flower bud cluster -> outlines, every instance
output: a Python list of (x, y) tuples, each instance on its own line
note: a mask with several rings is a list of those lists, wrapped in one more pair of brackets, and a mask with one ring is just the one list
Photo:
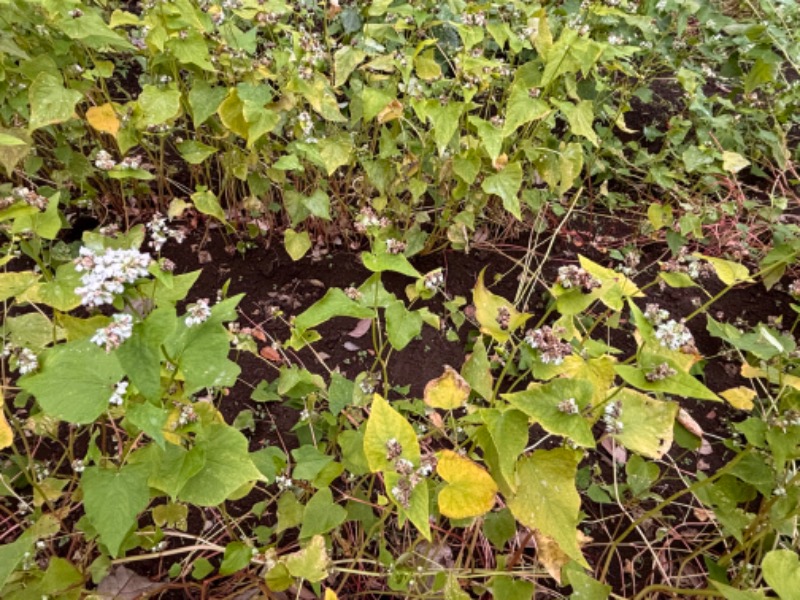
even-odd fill
[(584, 269), (574, 265), (567, 265), (559, 268), (556, 282), (561, 285), (564, 289), (578, 288), (587, 293), (600, 286), (600, 282), (596, 279)]
[(406, 509), (410, 508), (411, 502), (411, 496), (415, 487), (433, 472), (434, 464), (430, 461), (424, 461), (420, 467), (415, 469), (414, 464), (409, 460), (401, 457), (403, 449), (401, 444), (394, 437), (386, 442), (387, 455), (386, 456), (388, 460), (393, 462), (394, 470), (400, 477), (396, 485), (392, 488), (391, 493), (398, 503)]
[(109, 404), (117, 406), (123, 405), (122, 404), (129, 385), (128, 381), (123, 380), (116, 383), (115, 389), (113, 393), (109, 399)]
[(91, 339), (91, 341), (99, 346), (104, 347), (106, 352), (108, 353), (117, 348), (126, 340), (131, 337), (133, 328), (133, 318), (130, 314), (124, 313), (113, 314), (111, 323), (104, 328), (98, 329)]
[(38, 358), (32, 350), (24, 347), (15, 347), (13, 344), (9, 343), (4, 346), (0, 352), (0, 358), (12, 357), (10, 364), (11, 368), (16, 368), (22, 376), (23, 375), (34, 372), (39, 368)]
[(572, 346), (568, 343), (562, 342), (558, 335), (564, 331), (559, 328), (554, 329), (548, 326), (545, 326), (539, 329), (529, 330), (526, 334), (524, 340), (530, 347), (539, 350), (541, 361), (546, 364), (558, 365), (562, 363), (565, 357), (572, 353)]
[(75, 293), (81, 296), (82, 306), (96, 307), (112, 303), (114, 299), (114, 295), (123, 293), (125, 284), (133, 283), (139, 278), (148, 276), (148, 268), (152, 260), (151, 256), (134, 249), (105, 249), (99, 254), (88, 248), (84, 247), (80, 249), (80, 255), (75, 261), (77, 271), (84, 273), (81, 278), (82, 285), (75, 289)]
[(620, 434), (623, 430), (623, 423), (620, 419), (622, 412), (622, 407), (620, 402), (611, 402), (605, 406), (604, 410), (603, 419), (605, 426), (606, 432), (610, 434)]

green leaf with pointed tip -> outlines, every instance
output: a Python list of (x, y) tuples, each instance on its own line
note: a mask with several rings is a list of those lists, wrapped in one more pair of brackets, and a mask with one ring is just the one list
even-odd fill
[(31, 84), (28, 90), (28, 95), (30, 106), (29, 130), (34, 130), (45, 126), (64, 122), (75, 116), (75, 106), (82, 98), (82, 94), (78, 91), (65, 88), (61, 78), (47, 72), (41, 72)]
[(81, 285), (81, 275), (75, 268), (74, 263), (70, 262), (60, 265), (56, 270), (56, 276), (52, 281), (35, 284), (20, 296), (20, 300), (24, 299), (45, 304), (61, 312), (66, 312), (76, 308), (81, 305), (81, 297), (75, 293), (75, 289)]
[(318, 491), (309, 501), (305, 508), (301, 530), (299, 536), (301, 540), (317, 535), (325, 534), (342, 524), (347, 517), (347, 510), (334, 502), (332, 491), (327, 487)]
[(491, 587), (493, 600), (531, 600), (534, 596), (534, 583), (520, 579), (515, 579), (510, 576), (504, 575), (498, 575), (493, 578)]
[(512, 332), (523, 326), (530, 316), (526, 313), (521, 313), (516, 310), (512, 303), (499, 296), (488, 291), (484, 284), (485, 267), (479, 275), (473, 294), (473, 300), (476, 310), (476, 318), (480, 325), (481, 332), (490, 336), (500, 343), (505, 343), (509, 338)]
[(119, 469), (95, 467), (87, 467), (81, 477), (81, 485), (83, 492), (83, 503), (87, 517), (112, 556), (117, 556), (124, 540), (137, 523), (137, 517), (149, 504), (148, 471), (143, 465), (129, 464)]
[(39, 280), (40, 275), (31, 271), (23, 271), (21, 272), (12, 272), (0, 273), (0, 302), (3, 302), (13, 297), (26, 291), (28, 288)]
[(328, 176), (330, 176), (340, 167), (350, 164), (352, 155), (354, 149), (353, 142), (350, 136), (346, 134), (340, 134), (335, 136), (321, 139), (318, 143), (319, 153), (325, 167)]
[(203, 467), (187, 480), (178, 494), (178, 498), (182, 501), (200, 506), (218, 506), (245, 484), (265, 479), (249, 457), (247, 438), (234, 428), (220, 423), (212, 423), (201, 430), (196, 439), (195, 448), (201, 449), (205, 456)]
[(478, 430), (478, 442), (484, 453), (484, 459), (505, 496), (512, 495), (516, 490), (516, 484), (515, 469), (517, 460), (527, 445), (529, 434), (528, 418), (522, 412), (512, 409), (505, 410), (501, 412), (495, 409), (483, 409), (481, 416), (486, 426)]
[(518, 220), (522, 219), (518, 194), (522, 183), (522, 166), (519, 160), (508, 164), (499, 172), (485, 178), (482, 184), (481, 189), (488, 194), (493, 194), (499, 196), (502, 200), (504, 208), (517, 218)]
[[(669, 357), (643, 353), (640, 356), (639, 366), (621, 365), (615, 366), (615, 371), (626, 383), (642, 390), (661, 392), (689, 398), (721, 402), (722, 400), (712, 391), (691, 375), (683, 371), (682, 367)], [(663, 363), (675, 371), (675, 374), (660, 380), (649, 381), (646, 376)]]
[(565, 116), (569, 124), (571, 132), (575, 135), (582, 136), (590, 140), (595, 147), (599, 147), (599, 140), (592, 126), (594, 117), (594, 108), (592, 100), (581, 100), (577, 105), (570, 102), (553, 102), (561, 111)]
[(339, 288), (330, 288), (323, 297), (295, 318), (294, 327), (300, 331), (304, 331), (326, 322), (335, 317), (350, 317), (359, 319), (375, 317), (374, 310), (361, 305), (346, 295), (344, 291)]
[(219, 86), (211, 87), (205, 80), (199, 79), (195, 79), (193, 86), (188, 95), (188, 101), (193, 120), (193, 124), (196, 129), (211, 117), (218, 109), (228, 92), (226, 88)]
[[(545, 384), (537, 384), (523, 391), (511, 394), (502, 394), (501, 397), (536, 421), (549, 433), (562, 436), (578, 445), (586, 447), (595, 447), (595, 442), (589, 421), (580, 413), (592, 404), (593, 386), (589, 380), (571, 379), (557, 379)], [(578, 412), (574, 413), (564, 408), (566, 402), (577, 408)]]
[(362, 262), (367, 269), (373, 272), (393, 271), (415, 278), (420, 278), (422, 275), (408, 260), (403, 254), (377, 253), (373, 253), (363, 252), (361, 255)]
[(338, 49), (334, 55), (334, 65), (335, 79), (334, 86), (338, 88), (344, 84), (352, 73), (362, 61), (366, 58), (367, 54), (362, 50), (347, 44)]
[(467, 103), (451, 101), (444, 105), (437, 100), (430, 100), (425, 103), (425, 114), (432, 124), (435, 142), (441, 155), (459, 128), (461, 115), (466, 111)]
[(217, 148), (202, 143), (195, 140), (180, 142), (177, 146), (178, 150), (185, 161), (193, 165), (197, 165), (202, 163), (210, 156), (217, 152)]
[(508, 501), (508, 505), (515, 517), (525, 526), (536, 529), (554, 540), (565, 554), (587, 568), (588, 564), (582, 554), (577, 541), (577, 530), (581, 501), (575, 485), (577, 466), (582, 453), (562, 448), (551, 450), (537, 450), (531, 456), (522, 458), (518, 461), (516, 470), (517, 494)]
[(138, 106), (141, 112), (139, 124), (143, 128), (163, 124), (179, 115), (181, 108), (180, 102), (181, 98), (181, 92), (176, 89), (164, 89), (154, 85), (144, 85), (142, 91), (137, 100)]
[(224, 223), (226, 222), (225, 214), (216, 195), (214, 193), (203, 186), (190, 196), (195, 208), (202, 213), (213, 217)]
[(489, 122), (476, 116), (470, 116), (467, 121), (476, 129), (480, 140), (490, 159), (493, 161), (499, 156), (502, 150), (503, 137), (503, 130)]
[(574, 562), (571, 562), (563, 567), (562, 572), (569, 584), (574, 588), (569, 600), (607, 600), (612, 588), (608, 585), (602, 584), (586, 573), (583, 567)]
[(161, 346), (174, 330), (177, 324), (175, 309), (171, 305), (153, 310), (144, 321), (134, 325), (133, 335), (119, 347), (116, 353), (118, 358), (130, 381), (134, 384), (144, 397), (150, 400), (158, 400), (161, 395), (161, 373), (162, 357)]
[(767, 597), (765, 596), (763, 591), (745, 590), (740, 590), (716, 581), (709, 579), (709, 583), (718, 590), (721, 596), (727, 600), (767, 600)]
[(386, 401), (379, 394), (375, 394), (371, 406), (371, 411), (367, 422), (364, 438), (364, 450), (371, 472), (392, 472), (394, 468), (394, 461), (387, 458), (388, 447), (395, 443), (399, 444), (401, 452), (395, 458), (403, 458), (413, 463), (416, 468), (420, 463), (420, 449), (416, 432), (409, 422)]
[(116, 384), (123, 376), (123, 371), (115, 355), (106, 352), (87, 339), (56, 346), (45, 351), (40, 357), (40, 371), (20, 378), (19, 385), (26, 391), (33, 395), (47, 414), (72, 423), (82, 424), (92, 422), (107, 409)]
[(533, 98), (530, 93), (530, 87), (522, 85), (513, 85), (506, 107), (505, 115), (506, 119), (503, 131), (505, 138), (514, 133), (519, 127), (532, 121), (544, 118), (549, 115), (552, 111), (547, 102), (538, 98)]
[(600, 287), (587, 296), (598, 299), (610, 308), (617, 311), (622, 310), (625, 298), (636, 297), (643, 297), (643, 293), (639, 289), (634, 282), (621, 273), (600, 265), (583, 256), (579, 256), (580, 266), (601, 283)]
[(387, 337), (392, 346), (397, 350), (402, 350), (421, 332), (423, 324), (423, 317), (419, 311), (410, 311), (406, 309), (404, 301), (396, 300), (387, 306), (385, 313)]
[(766, 554), (762, 562), (762, 568), (764, 577), (767, 582), (782, 600), (800, 600), (800, 560), (797, 553), (791, 550), (780, 549), (771, 551)]
[(487, 351), (482, 339), (480, 337), (474, 344), (472, 353), (468, 356), (461, 369), (461, 374), (473, 390), (486, 400), (491, 400), (493, 396), (493, 387), (494, 383), (488, 358)]
[(234, 362), (228, 359), (230, 344), (226, 328), (222, 325), (222, 321), (230, 321), (236, 318), (235, 307), (243, 296), (237, 295), (215, 305), (211, 310), (211, 315), (205, 322), (191, 326), (186, 325), (184, 319), (178, 319), (174, 331), (164, 344), (168, 355), (179, 367), (179, 375), (183, 377), (185, 393), (190, 394), (204, 388), (216, 388), (234, 385), (240, 372), (240, 367)]
[(622, 431), (613, 435), (617, 441), (630, 450), (650, 458), (662, 458), (672, 445), (674, 424), (679, 408), (676, 403), (657, 400), (634, 390), (623, 389), (614, 396), (614, 401), (620, 402), (621, 412), (618, 420), (622, 423)]

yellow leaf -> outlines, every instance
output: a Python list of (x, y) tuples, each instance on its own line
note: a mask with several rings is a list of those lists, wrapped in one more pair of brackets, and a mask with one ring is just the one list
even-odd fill
[(113, 107), (109, 102), (103, 105), (90, 107), (86, 113), (86, 118), (89, 124), (95, 129), (101, 132), (108, 133), (116, 138), (118, 132), (120, 128), (120, 121)]
[(511, 332), (524, 325), (531, 314), (517, 312), (512, 303), (503, 298), (488, 291), (484, 284), (484, 269), (480, 274), (473, 293), (473, 302), (475, 306), (475, 315), (480, 325), (480, 332), (492, 336), (497, 342), (504, 343), (509, 339)]
[(485, 470), (469, 459), (449, 450), (445, 450), (438, 455), (437, 473), (449, 484), (441, 490), (438, 499), (439, 509), (443, 516), (455, 519), (462, 519), (480, 516), (492, 509), (498, 488), (491, 476)]
[(396, 99), (394, 99), (383, 109), (378, 113), (377, 118), (378, 123), (382, 124), (402, 117), (404, 108), (402, 103)]
[(534, 530), (534, 536), (536, 543), (536, 559), (545, 569), (556, 582), (561, 586), (561, 568), (572, 560), (567, 554), (563, 552), (557, 542), (552, 538), (543, 534), (537, 530)]
[(757, 395), (752, 389), (742, 386), (739, 387), (731, 388), (720, 393), (721, 396), (726, 400), (735, 408), (748, 411), (753, 409), (754, 405), (753, 401)]
[(695, 252), (694, 257), (705, 260), (713, 266), (717, 276), (725, 285), (730, 286), (745, 282), (753, 282), (753, 281), (746, 266), (732, 261), (714, 257), (705, 256)]
[(444, 374), (439, 377), (428, 382), (424, 390), (424, 401), (429, 407), (450, 410), (458, 408), (464, 404), (469, 396), (471, 389), (466, 380), (456, 371), (448, 365), (444, 366)]
[(335, 591), (329, 588), (325, 590), (324, 599), (322, 600), (338, 600), (338, 596)]
[(3, 409), (4, 405), (4, 401), (2, 397), (0, 397), (0, 450), (10, 447), (13, 442), (13, 432), (5, 416)]
[(743, 363), (741, 369), (741, 376), (748, 378), (764, 378), (775, 384), (787, 385), (797, 390), (800, 390), (800, 377), (793, 375), (786, 374), (774, 368), (770, 367), (766, 370), (752, 366), (747, 363)]

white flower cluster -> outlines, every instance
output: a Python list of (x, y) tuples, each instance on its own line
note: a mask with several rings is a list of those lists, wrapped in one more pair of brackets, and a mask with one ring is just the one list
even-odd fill
[(110, 153), (105, 150), (100, 150), (95, 157), (95, 166), (99, 169), (107, 171), (113, 169), (116, 165), (116, 161), (112, 157)]
[(311, 136), (314, 128), (314, 123), (312, 118), (310, 114), (306, 111), (301, 111), (297, 116), (297, 121), (301, 128), (304, 136), (310, 143), (313, 143)]
[(27, 348), (21, 348), (17, 356), (18, 366), (18, 370), (21, 375), (24, 375), (36, 371), (39, 366), (38, 360), (36, 354), (31, 350)]
[(694, 348), (694, 342), (693, 335), (683, 322), (677, 322), (673, 318), (657, 326), (655, 336), (661, 345), (672, 350), (681, 350)]
[(605, 425), (606, 432), (610, 434), (620, 434), (623, 430), (623, 423), (620, 419), (622, 412), (621, 404), (617, 402), (611, 402), (605, 406), (603, 418)]
[(167, 218), (160, 213), (156, 212), (147, 224), (147, 228), (150, 234), (151, 238), (148, 246), (158, 253), (170, 237), (180, 245), (185, 239), (186, 235), (184, 229), (170, 229), (167, 225)]
[(109, 399), (109, 404), (117, 406), (123, 405), (122, 404), (130, 382), (122, 380), (116, 384), (115, 389), (113, 393)]
[(81, 278), (82, 285), (75, 289), (75, 293), (81, 296), (81, 303), (85, 306), (96, 307), (112, 303), (115, 295), (124, 292), (124, 285), (135, 282), (139, 278), (148, 276), (148, 268), (153, 258), (147, 253), (142, 253), (134, 249), (106, 249), (101, 253), (97, 253), (83, 246), (80, 250), (80, 255), (75, 261), (77, 271), (84, 273)]
[(198, 299), (196, 303), (192, 304), (187, 307), (187, 315), (185, 318), (185, 323), (187, 327), (190, 327), (201, 324), (207, 320), (211, 314), (211, 310), (209, 306), (209, 299)]
[(428, 273), (424, 276), (424, 283), (425, 287), (429, 290), (434, 291), (440, 288), (444, 285), (444, 275), (443, 270), (440, 268), (432, 271)]
[(130, 314), (122, 313), (118, 313), (113, 315), (111, 323), (104, 328), (98, 329), (91, 339), (91, 341), (99, 346), (104, 347), (106, 352), (108, 353), (117, 348), (126, 340), (131, 337), (133, 326), (133, 318)]
[(47, 198), (37, 193), (37, 192), (26, 187), (17, 187), (12, 190), (13, 199), (22, 200), (27, 203), (27, 204), (40, 210), (44, 210), (47, 206), (48, 202)]
[(280, 490), (287, 490), (293, 488), (294, 484), (291, 478), (287, 476), (283, 475), (279, 475), (275, 478), (275, 482)]
[(579, 414), (580, 410), (576, 400), (573, 396), (560, 402), (557, 407), (559, 411), (565, 414), (572, 415)]

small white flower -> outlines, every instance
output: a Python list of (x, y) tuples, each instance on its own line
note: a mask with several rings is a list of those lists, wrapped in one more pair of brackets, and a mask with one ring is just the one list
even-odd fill
[(94, 165), (99, 169), (108, 171), (116, 167), (116, 163), (108, 152), (104, 150), (100, 150), (96, 155)]
[(127, 390), (129, 383), (130, 382), (122, 380), (116, 384), (115, 389), (113, 393), (109, 399), (110, 404), (118, 406), (122, 405), (124, 398), (124, 396), (127, 392)]
[(36, 371), (39, 366), (38, 360), (36, 354), (28, 348), (23, 348), (19, 351), (18, 358), (18, 369), (20, 374), (23, 375)]
[(199, 325), (207, 320), (211, 314), (211, 310), (209, 306), (209, 299), (198, 299), (197, 303), (187, 306), (187, 315), (185, 318), (185, 323), (187, 327), (191, 327), (195, 325)]

